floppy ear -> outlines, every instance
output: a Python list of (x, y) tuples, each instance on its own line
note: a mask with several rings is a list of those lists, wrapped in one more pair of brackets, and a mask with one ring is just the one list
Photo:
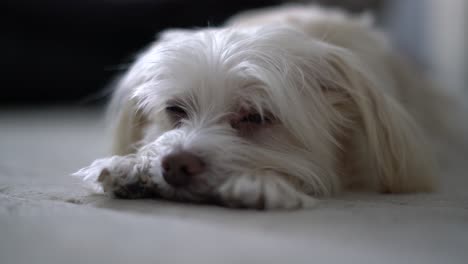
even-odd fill
[(354, 155), (360, 155), (358, 163), (367, 165), (364, 172), (368, 182), (377, 183), (380, 190), (386, 192), (429, 191), (434, 187), (433, 177), (435, 170), (432, 153), (425, 141), (419, 127), (416, 122), (398, 101), (391, 96), (391, 87), (384, 87), (389, 84), (378, 82), (378, 78), (372, 75), (372, 71), (360, 63), (359, 59), (345, 49), (336, 48), (328, 54), (326, 59), (330, 72), (325, 82), (338, 91), (344, 93), (356, 114), (357, 129), (361, 129), (361, 138), (353, 138), (352, 147), (363, 147), (365, 151), (358, 151), (351, 149), (343, 150)]
[(147, 122), (147, 120), (138, 106), (137, 100), (133, 95), (136, 88), (144, 82), (144, 78), (130, 70), (115, 82), (112, 97), (107, 110), (107, 117), (112, 140), (112, 148), (111, 150), (113, 155), (127, 155), (136, 151), (136, 144), (142, 140), (143, 136), (143, 130)]
[(142, 140), (143, 136), (143, 130), (145, 126), (146, 122), (144, 117), (138, 109), (134, 100), (130, 99), (123, 104), (116, 114), (114, 123), (112, 128), (113, 132), (112, 155), (125, 155), (136, 152), (136, 145)]
[(149, 56), (150, 58), (154, 48), (158, 46), (161, 42), (167, 41), (183, 37), (193, 32), (192, 30), (174, 29), (161, 32), (157, 40), (144, 50), (136, 57), (135, 61), (128, 71), (116, 82), (114, 92), (108, 110), (108, 116), (109, 120), (112, 125), (113, 139), (112, 153), (115, 155), (124, 155), (132, 153), (137, 150), (137, 145), (143, 138), (143, 131), (148, 121), (143, 112), (139, 99), (135, 97), (136, 91), (153, 77), (152, 71), (151, 67), (157, 67), (152, 63), (148, 63), (145, 57)]

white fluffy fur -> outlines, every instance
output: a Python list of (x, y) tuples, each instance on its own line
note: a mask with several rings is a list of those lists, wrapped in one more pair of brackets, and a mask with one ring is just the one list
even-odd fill
[[(422, 100), (438, 100), (437, 92), (406, 65), (393, 51), (383, 34), (375, 30), (368, 16), (353, 17), (343, 12), (311, 6), (289, 6), (250, 12), (235, 16), (225, 27), (196, 30), (168, 30), (139, 57), (117, 86), (111, 106), (111, 116), (115, 122), (114, 157), (99, 160), (76, 173), (111, 194), (130, 198), (158, 196), (168, 199), (199, 202), (215, 202), (228, 206), (264, 208), (286, 208), (307, 207), (313, 205), (316, 197), (325, 197), (346, 190), (362, 190), (382, 192), (432, 191), (436, 172), (426, 130), (438, 120), (430, 103), (417, 103)], [(207, 170), (190, 186), (182, 188), (170, 187), (161, 176), (161, 157), (176, 150), (184, 150), (195, 154), (207, 162)], [(271, 124), (258, 126), (245, 136), (230, 125), (229, 117), (245, 109), (274, 118)], [(174, 101), (184, 107), (188, 115), (179, 126), (174, 126), (164, 108)], [(431, 117), (423, 116), (431, 112)]]

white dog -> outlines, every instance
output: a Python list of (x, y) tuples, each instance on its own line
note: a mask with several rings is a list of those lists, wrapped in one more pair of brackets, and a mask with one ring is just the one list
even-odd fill
[(104, 192), (123, 198), (159, 197), (178, 201), (216, 203), (227, 206), (257, 208), (295, 208), (313, 205), (316, 197), (325, 197), (347, 190), (360, 190), (392, 193), (430, 191), (434, 188), (435, 167), (427, 133), (428, 127), (442, 126), (444, 116), (437, 113), (435, 104), (441, 104), (441, 96), (394, 53), (385, 37), (373, 28), (369, 16), (354, 17), (343, 12), (311, 6), (288, 6), (245, 13), (232, 18), (225, 27), (196, 30), (170, 30), (163, 33), (157, 41), (144, 51), (118, 84), (111, 105), (111, 114), (115, 123), (114, 156), (98, 160), (75, 174), (101, 187)]

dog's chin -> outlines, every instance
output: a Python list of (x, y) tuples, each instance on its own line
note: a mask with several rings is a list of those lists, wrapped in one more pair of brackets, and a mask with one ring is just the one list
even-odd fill
[(184, 186), (173, 186), (164, 181), (162, 177), (153, 177), (153, 180), (158, 188), (155, 192), (158, 197), (166, 200), (187, 203), (216, 205), (226, 207), (244, 209), (286, 209), (309, 208), (315, 206), (317, 200), (299, 191), (279, 174), (272, 171), (256, 174), (251, 171), (229, 172), (226, 171), (220, 174), (216, 174), (208, 173), (201, 175), (190, 183)]
[(160, 189), (159, 194), (160, 198), (172, 201), (188, 203), (207, 204), (213, 204), (215, 199), (214, 200), (211, 194), (205, 193), (204, 194), (195, 192), (185, 187), (172, 187), (168, 186)]
[(173, 201), (189, 203), (206, 204), (222, 204), (216, 190), (218, 189), (214, 186), (210, 186), (206, 184), (190, 184), (186, 186), (172, 186), (164, 182), (158, 183), (158, 188), (157, 193), (159, 197), (164, 199)]
[(212, 204), (231, 208), (264, 209), (287, 209), (308, 208), (313, 207), (316, 203), (315, 199), (302, 193), (297, 191), (294, 187), (280, 177), (269, 175), (253, 175), (237, 174), (227, 178), (218, 185), (201, 188), (193, 186), (183, 187), (175, 187), (167, 186), (168, 188), (161, 191), (161, 198), (182, 202), (208, 204)]
[(234, 184), (239, 177), (233, 176), (226, 178), (222, 181), (208, 180), (211, 178), (220, 178), (209, 175), (213, 177), (209, 177), (205, 176), (203, 179), (199, 179), (185, 186), (172, 186), (160, 179), (158, 179), (157, 189), (155, 192), (155, 196), (166, 200), (178, 202), (197, 204), (201, 204), (216, 205), (234, 208), (245, 208), (264, 209), (265, 205), (262, 199), (253, 200), (248, 197), (261, 197), (261, 189), (251, 189), (241, 195), (230, 192), (229, 186)]

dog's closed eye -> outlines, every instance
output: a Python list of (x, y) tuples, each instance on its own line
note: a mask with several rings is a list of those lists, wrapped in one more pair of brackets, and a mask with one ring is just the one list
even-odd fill
[(262, 114), (256, 113), (250, 113), (252, 114), (248, 114), (242, 117), (239, 122), (241, 123), (248, 124), (246, 123), (260, 125), (264, 124), (271, 123), (271, 119), (268, 117), (260, 115)]
[(170, 116), (169, 117), (177, 124), (180, 123), (181, 120), (187, 118), (187, 114), (186, 110), (182, 107), (177, 105), (170, 105), (165, 108), (166, 113)]
[(246, 136), (250, 135), (256, 131), (265, 127), (273, 122), (273, 120), (271, 117), (255, 112), (251, 112), (253, 113), (247, 113), (243, 114), (239, 117), (231, 121), (231, 126), (238, 131), (241, 135)]
[(169, 114), (186, 115), (186, 112), (182, 107), (175, 105), (171, 106), (167, 106), (166, 108), (166, 112), (171, 113)]

